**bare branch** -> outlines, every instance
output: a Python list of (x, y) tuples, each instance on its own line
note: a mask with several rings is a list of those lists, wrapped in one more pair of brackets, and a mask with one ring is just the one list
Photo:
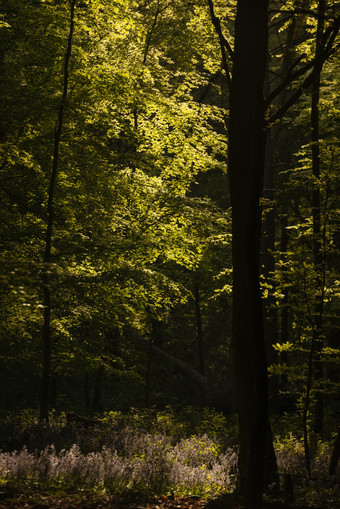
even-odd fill
[(297, 72), (292, 73), (292, 70), (296, 67), (303, 57), (305, 55), (301, 55), (291, 66), (288, 71), (285, 79), (283, 79), (279, 86), (270, 93), (265, 102), (266, 106), (269, 106), (272, 102), (274, 98), (278, 95), (285, 89), (287, 85), (293, 82), (308, 71), (314, 66), (314, 61), (310, 62), (303, 67), (296, 71)]

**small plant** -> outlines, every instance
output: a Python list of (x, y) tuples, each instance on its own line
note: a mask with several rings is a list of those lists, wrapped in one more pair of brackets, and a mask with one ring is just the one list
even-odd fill
[(278, 437), (275, 438), (274, 445), (276, 452), (278, 467), (280, 473), (289, 474), (300, 474), (305, 471), (304, 454), (304, 450), (303, 441), (297, 438), (291, 433), (284, 438)]

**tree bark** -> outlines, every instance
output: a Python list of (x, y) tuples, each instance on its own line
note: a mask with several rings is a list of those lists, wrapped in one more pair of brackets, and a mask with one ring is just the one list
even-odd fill
[(232, 218), (233, 300), (233, 340), (239, 422), (240, 453), (239, 457), (240, 487), (244, 496), (246, 509), (259, 509), (262, 500), (266, 429), (268, 417), (267, 370), (264, 340), (262, 305), (259, 281), (259, 265), (261, 222), (260, 197), (262, 193), (266, 136), (265, 132), (263, 92), (266, 68), (267, 53), (268, 7), (267, 0), (238, 0), (235, 27), (234, 61), (230, 100), (229, 155), (229, 171)]
[(47, 210), (47, 222), (45, 238), (44, 267), (42, 275), (42, 284), (44, 315), (43, 328), (43, 366), (40, 405), (40, 420), (45, 421), (47, 424), (49, 420), (49, 414), (51, 375), (51, 293), (49, 281), (49, 276), (51, 265), (51, 254), (52, 238), (54, 222), (54, 201), (57, 175), (59, 166), (59, 154), (64, 116), (64, 111), (67, 97), (69, 74), (69, 65), (72, 49), (72, 43), (74, 28), (74, 15), (76, 0), (71, 0), (70, 5), (70, 19), (68, 39), (64, 63), (63, 84), (62, 97), (59, 107), (57, 119), (55, 127), (52, 167), (49, 184)]

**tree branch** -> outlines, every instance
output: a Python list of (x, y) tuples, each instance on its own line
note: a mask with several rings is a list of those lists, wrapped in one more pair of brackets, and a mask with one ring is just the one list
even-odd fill
[[(312, 72), (308, 75), (300, 86), (291, 96), (284, 105), (275, 112), (269, 119), (268, 124), (271, 124), (282, 118), (282, 117), (290, 108), (312, 84), (316, 73), (321, 73), (323, 65), (327, 59), (339, 49), (340, 44), (337, 44), (334, 48), (333, 45), (336, 37), (339, 31), (340, 25), (340, 15), (336, 20), (331, 30), (326, 31), (324, 35), (324, 48), (321, 54), (319, 61), (314, 60), (304, 68), (304, 72), (313, 66)], [(299, 73), (302, 74), (302, 70), (298, 70), (288, 80), (288, 76), (284, 81), (285, 85), (293, 81), (292, 77), (296, 77)], [(279, 92), (282, 84), (267, 98), (267, 106), (269, 103), (269, 97), (274, 98)]]
[(301, 55), (291, 66), (288, 70), (286, 77), (282, 81), (277, 87), (277, 88), (273, 90), (265, 100), (265, 106), (269, 106), (275, 98), (278, 95), (285, 89), (287, 85), (291, 83), (304, 74), (314, 66), (314, 61), (310, 62), (303, 67), (293, 73), (292, 74), (292, 70), (296, 67), (303, 57), (305, 55)]
[(227, 58), (226, 48), (232, 60), (233, 58), (233, 51), (230, 45), (223, 35), (220, 20), (215, 14), (214, 9), (213, 0), (207, 0), (209, 7), (211, 19), (214, 26), (219, 39), (221, 51), (223, 67), (225, 71), (227, 79), (229, 90), (231, 85), (231, 80)]

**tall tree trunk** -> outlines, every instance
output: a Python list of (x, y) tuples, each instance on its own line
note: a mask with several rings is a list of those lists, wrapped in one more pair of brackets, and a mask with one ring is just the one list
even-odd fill
[[(323, 48), (322, 41), (324, 29), (324, 21), (326, 6), (326, 0), (319, 0), (314, 67), (315, 71), (312, 84), (311, 111), (311, 130), (312, 152), (312, 169), (314, 180), (314, 186), (312, 196), (313, 243), (314, 268), (316, 275), (316, 292), (317, 298), (314, 311), (314, 316), (311, 316), (312, 334), (308, 368), (305, 398), (302, 416), (302, 422), (304, 441), (306, 467), (309, 477), (311, 476), (310, 449), (307, 421), (310, 407), (311, 394), (315, 377), (322, 377), (322, 364), (319, 356), (323, 345), (321, 337), (321, 333), (323, 312), (324, 290), (324, 266), (323, 253), (321, 241), (321, 217), (320, 194), (320, 160), (319, 137), (319, 108), (318, 110), (320, 87), (320, 80), (323, 62), (322, 59), (322, 52)], [(323, 412), (323, 402), (322, 395), (319, 393), (316, 408), (318, 412), (315, 424), (318, 431), (322, 432)], [(318, 358), (315, 365), (315, 359), (316, 355)]]
[[(312, 166), (314, 181), (314, 185), (312, 201), (313, 233), (313, 245), (314, 267), (316, 274), (316, 292), (318, 299), (315, 308), (315, 314), (313, 332), (313, 341), (315, 344), (315, 379), (321, 380), (323, 376), (323, 368), (320, 356), (323, 345), (322, 334), (324, 290), (325, 285), (324, 276), (325, 270), (323, 248), (321, 234), (321, 210), (320, 187), (320, 158), (319, 135), (319, 103), (321, 71), (315, 74), (312, 86), (311, 115)], [(316, 44), (315, 61), (319, 62), (322, 50), (322, 40), (324, 29), (324, 19), (326, 8), (326, 0), (320, 0), (319, 5)], [(324, 400), (322, 392), (318, 391), (316, 395), (316, 399), (314, 431), (321, 435), (323, 428)]]
[(70, 5), (70, 20), (67, 46), (65, 54), (62, 95), (55, 127), (53, 155), (52, 160), (52, 166), (49, 185), (47, 209), (47, 224), (45, 238), (44, 267), (42, 275), (42, 283), (44, 314), (43, 331), (43, 367), (40, 406), (40, 419), (48, 423), (49, 415), (49, 407), (51, 375), (51, 291), (49, 281), (49, 276), (51, 261), (51, 254), (52, 238), (54, 222), (54, 201), (56, 182), (59, 164), (59, 154), (64, 116), (64, 111), (67, 97), (69, 74), (69, 64), (71, 55), (74, 26), (74, 15), (76, 0), (71, 0)]
[(240, 485), (247, 509), (260, 509), (262, 497), (266, 431), (268, 416), (267, 371), (264, 338), (262, 305), (259, 281), (259, 262), (261, 227), (260, 197), (262, 193), (266, 136), (265, 132), (263, 92), (266, 68), (267, 53), (268, 7), (267, 0), (238, 0), (235, 27), (234, 61), (230, 100), (229, 153), (229, 174), (232, 211), (233, 305), (233, 340), (239, 421), (239, 431), (240, 449), (239, 457)]

